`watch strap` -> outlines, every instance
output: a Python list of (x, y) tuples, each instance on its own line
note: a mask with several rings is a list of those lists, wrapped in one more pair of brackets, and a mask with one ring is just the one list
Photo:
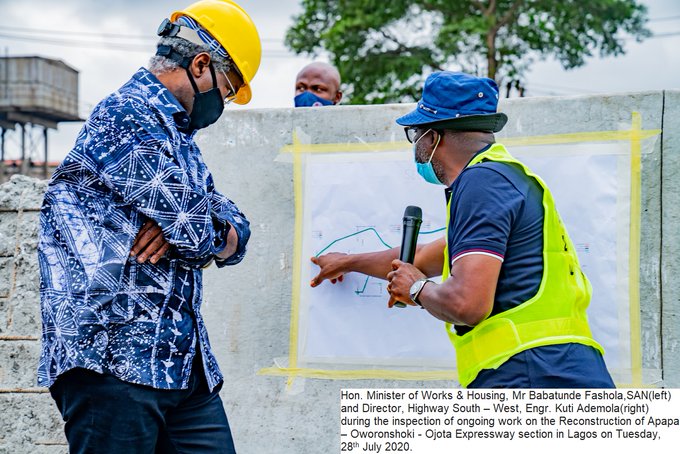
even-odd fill
[(422, 307), (422, 304), (420, 303), (418, 299), (423, 289), (428, 282), (434, 282), (429, 279), (421, 279), (422, 285), (421, 283), (420, 287), (414, 295), (413, 299), (412, 297), (413, 302)]

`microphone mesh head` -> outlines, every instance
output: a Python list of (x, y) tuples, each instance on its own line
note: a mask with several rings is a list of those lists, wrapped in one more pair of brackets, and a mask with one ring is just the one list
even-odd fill
[(422, 219), (422, 210), (420, 207), (416, 206), (407, 206), (404, 213), (404, 217), (411, 217), (419, 219)]

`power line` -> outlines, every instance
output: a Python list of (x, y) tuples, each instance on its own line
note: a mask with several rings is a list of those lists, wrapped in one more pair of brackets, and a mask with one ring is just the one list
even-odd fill
[(23, 36), (0, 32), (0, 38), (5, 38), (11, 40), (25, 41), (69, 47), (86, 48), (96, 48), (103, 49), (148, 52), (151, 46), (131, 43), (116, 43), (96, 42), (80, 40), (57, 39), (49, 38), (51, 39), (28, 36)]
[(654, 22), (669, 21), (676, 20), (680, 19), (680, 15), (678, 16), (671, 16), (667, 17), (651, 18), (650, 17), (649, 22)]
[[(118, 51), (148, 53), (153, 49), (155, 43), (149, 42), (145, 44), (139, 43), (109, 42), (101, 42), (72, 39), (40, 38), (42, 37), (20, 35), (0, 32), (0, 38), (4, 38), (9, 40), (35, 42), (43, 44), (84, 49), (100, 49), (112, 51)], [(264, 49), (263, 51), (267, 56), (275, 58), (287, 58), (293, 54), (283, 50)]]
[(123, 39), (132, 39), (153, 40), (154, 37), (147, 35), (139, 35), (116, 33), (88, 32), (68, 30), (42, 29), (8, 26), (4, 25), (0, 28), (5, 31), (12, 31), (24, 33), (43, 35), (58, 35), (81, 36)]
[(649, 38), (663, 38), (676, 36), (680, 35), (680, 32), (670, 32), (666, 33), (660, 33), (654, 34)]
[(539, 82), (533, 82), (529, 81), (526, 83), (528, 90), (535, 86), (543, 90), (555, 90), (564, 91), (568, 93), (591, 93), (593, 94), (598, 92), (596, 91), (586, 89), (570, 87), (557, 85), (547, 84)]
[[(143, 35), (119, 33), (114, 33), (92, 32), (67, 30), (47, 29), (41, 29), (0, 25), (0, 29), (4, 31), (12, 31), (26, 34), (49, 35), (65, 35), (74, 36), (93, 37), (134, 40), (135, 39), (157, 42), (158, 36), (154, 35)], [(261, 38), (261, 42), (282, 43), (281, 38)]]
[[(94, 37), (132, 40), (136, 39), (155, 42), (158, 38), (155, 36), (134, 34), (118, 33), (92, 32), (67, 30), (53, 29), (41, 29), (25, 27), (20, 27), (4, 25), (0, 25), (0, 29), (4, 31), (13, 31), (27, 34), (50, 35), (66, 35), (75, 36)], [(654, 18), (647, 20), (650, 22), (660, 22), (665, 21), (680, 20), (680, 15)], [(282, 38), (260, 38), (262, 42), (266, 42), (279, 44), (283, 44)], [(653, 34), (650, 38), (677, 36), (680, 32)]]
[[(100, 49), (112, 51), (139, 52), (151, 52), (154, 38), (148, 36), (111, 33), (80, 32), (61, 30), (42, 30), (29, 28), (5, 26), (0, 26), (0, 38), (4, 38), (9, 40), (35, 42), (51, 45), (85, 49)], [(270, 58), (289, 58), (294, 56), (293, 52), (283, 49), (264, 49), (264, 53)], [(72, 39), (56, 38), (49, 36), (57, 34), (78, 37), (99, 37), (105, 41), (96, 41), (81, 39)], [(648, 38), (668, 38), (680, 35), (680, 31), (654, 34)], [(108, 38), (121, 39), (141, 39), (147, 42), (106, 42)], [(266, 38), (261, 41), (282, 43), (280, 39)], [(673, 19), (668, 17), (660, 19)], [(631, 37), (625, 39), (635, 39)]]

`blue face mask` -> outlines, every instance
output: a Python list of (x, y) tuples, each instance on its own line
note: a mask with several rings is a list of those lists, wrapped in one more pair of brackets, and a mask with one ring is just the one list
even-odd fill
[(430, 130), (423, 134), (414, 142), (413, 146), (414, 162), (415, 162), (418, 174), (426, 181), (431, 184), (444, 185), (437, 177), (432, 164), (432, 159), (439, 143), (440, 137), (438, 137), (437, 143), (436, 143), (428, 161), (425, 163), (421, 163), (417, 161), (416, 156), (416, 150), (418, 141), (430, 131)]
[(304, 91), (306, 92), (301, 93), (294, 98), (295, 107), (312, 107), (333, 105), (333, 102), (315, 95), (308, 91)]

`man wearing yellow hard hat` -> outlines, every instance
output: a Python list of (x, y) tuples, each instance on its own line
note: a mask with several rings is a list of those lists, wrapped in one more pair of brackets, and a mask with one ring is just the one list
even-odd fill
[(41, 277), (42, 351), (38, 374), (39, 385), (48, 387), (63, 417), (70, 453), (232, 453), (235, 448), (219, 392), (223, 378), (211, 348), (200, 309), (202, 298), (202, 269), (214, 261), (218, 267), (240, 263), (250, 235), (249, 222), (235, 203), (217, 189), (194, 141), (195, 132), (216, 122), (228, 102), (247, 104), (251, 98), (250, 84), (260, 65), (261, 45), (255, 25), (246, 12), (232, 0), (202, 0), (172, 14), (159, 28), (160, 41), (148, 69), (140, 68), (127, 83), (97, 105), (81, 131), (74, 146), (50, 181), (43, 203), (38, 251)]

